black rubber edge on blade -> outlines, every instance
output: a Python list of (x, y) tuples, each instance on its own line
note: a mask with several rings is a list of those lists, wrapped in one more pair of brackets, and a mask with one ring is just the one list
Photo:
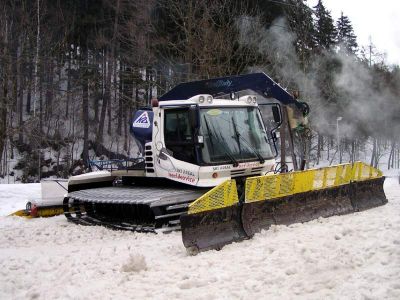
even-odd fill
[(336, 215), (342, 215), (364, 210), (386, 204), (387, 202), (383, 189), (383, 184), (384, 178), (378, 178), (365, 181), (355, 182), (349, 184), (331, 188), (307, 192), (267, 201), (262, 201), (244, 204), (242, 212), (242, 219), (244, 230), (249, 237), (263, 229), (267, 229), (272, 225), (287, 225), (295, 223), (311, 221), (320, 217), (328, 217)]
[(192, 253), (213, 249), (220, 249), (225, 245), (251, 237), (256, 233), (273, 225), (287, 225), (295, 223), (311, 221), (320, 217), (327, 217), (346, 214), (364, 210), (386, 204), (387, 200), (383, 190), (384, 177), (380, 178), (357, 182), (353, 182), (349, 184), (336, 187), (312, 191), (269, 200), (243, 204), (201, 213), (182, 215), (180, 219), (181, 223), (182, 237), (185, 247)]
[(219, 249), (228, 244), (233, 242), (242, 240), (247, 238), (247, 236), (243, 229), (243, 226), (241, 222), (241, 206), (238, 204), (232, 206), (215, 210), (192, 214), (181, 215), (180, 219), (183, 243), (188, 250), (194, 254), (198, 252), (213, 249)]

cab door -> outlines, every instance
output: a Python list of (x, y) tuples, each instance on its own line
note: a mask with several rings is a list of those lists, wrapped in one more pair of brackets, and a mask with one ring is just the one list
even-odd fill
[(189, 116), (189, 107), (185, 107), (181, 108), (166, 108), (164, 111), (164, 138), (165, 146), (169, 152), (175, 159), (194, 164), (196, 163), (196, 159), (194, 143), (194, 138), (192, 126), (191, 127)]

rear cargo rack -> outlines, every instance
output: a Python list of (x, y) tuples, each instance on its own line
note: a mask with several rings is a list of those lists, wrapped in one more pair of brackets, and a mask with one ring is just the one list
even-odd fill
[(89, 164), (90, 168), (95, 168), (99, 170), (106, 170), (110, 171), (117, 170), (144, 170), (145, 165), (144, 162), (144, 157), (138, 157), (140, 158), (124, 159), (100, 160), (89, 160)]

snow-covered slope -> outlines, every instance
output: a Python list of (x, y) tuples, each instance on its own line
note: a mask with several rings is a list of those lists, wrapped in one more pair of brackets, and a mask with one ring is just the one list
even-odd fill
[[(46, 219), (27, 220), (15, 217), (0, 217), (0, 299), (148, 299), (332, 299), (400, 299), (400, 186), (397, 178), (386, 178), (385, 191), (389, 201), (387, 205), (360, 213), (317, 220), (308, 223), (274, 227), (257, 235), (251, 240), (226, 246), (220, 251), (208, 251), (195, 256), (187, 255), (178, 232), (165, 235), (155, 235), (113, 231), (100, 227), (85, 227), (69, 224), (63, 216)], [(12, 201), (33, 196), (38, 188), (34, 186), (14, 186), (0, 185), (0, 206)]]

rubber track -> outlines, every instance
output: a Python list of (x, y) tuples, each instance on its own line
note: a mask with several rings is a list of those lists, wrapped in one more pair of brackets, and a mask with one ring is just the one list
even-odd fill
[(135, 232), (156, 233), (154, 226), (149, 226), (135, 225), (124, 223), (112, 223), (105, 220), (101, 218), (94, 218), (87, 215), (81, 210), (81, 206), (79, 200), (73, 198), (71, 204), (69, 203), (71, 199), (67, 197), (65, 197), (63, 203), (64, 214), (68, 220), (76, 224), (86, 226), (103, 226), (111, 229), (118, 230), (125, 230)]
[[(152, 232), (161, 231), (169, 227), (171, 230), (180, 230), (179, 219), (180, 215), (186, 212), (185, 204), (189, 203), (199, 197), (205, 191), (168, 187), (128, 186), (118, 186), (116, 187), (104, 187), (70, 192), (63, 202), (63, 211), (68, 220), (76, 224), (88, 226), (89, 225), (99, 225), (118, 230), (124, 230), (140, 232)], [(178, 220), (178, 224), (175, 222), (170, 222), (174, 220)]]

